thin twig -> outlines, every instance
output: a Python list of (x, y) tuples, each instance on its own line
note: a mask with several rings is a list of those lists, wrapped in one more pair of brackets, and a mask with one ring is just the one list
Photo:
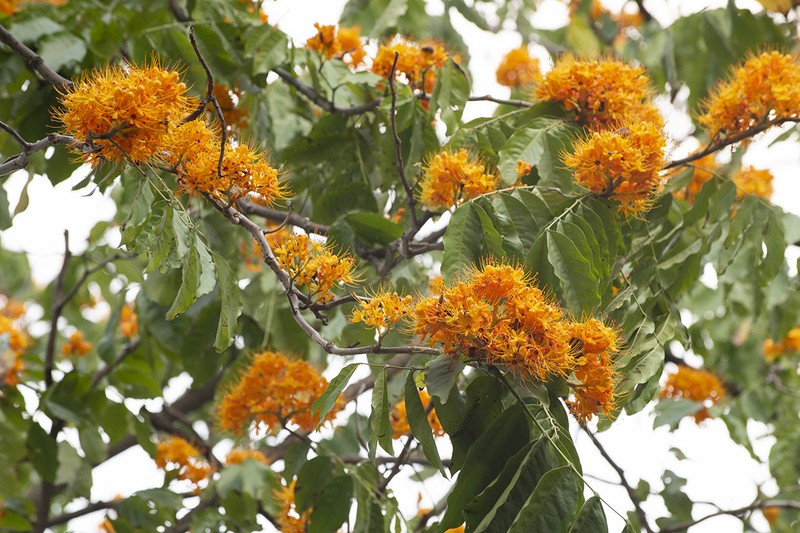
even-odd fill
[(54, 517), (47, 522), (47, 527), (51, 527), (64, 524), (76, 518), (98, 511), (105, 509), (113, 509), (119, 505), (122, 500), (101, 501), (93, 502), (81, 509), (75, 511), (64, 513)]
[(642, 507), (642, 503), (635, 491), (627, 481), (625, 477), (624, 472), (620, 466), (613, 460), (593, 433), (588, 428), (583, 427), (585, 432), (603, 457), (615, 471), (619, 477), (623, 488), (625, 489), (634, 506), (635, 511), (643, 528), (649, 533), (655, 533), (649, 524), (645, 513)]
[[(412, 228), (418, 228), (418, 221), (416, 211), (416, 200), (413, 188), (410, 185), (405, 172), (405, 168), (402, 153), (402, 144), (397, 129), (396, 117), (397, 107), (397, 96), (395, 86), (395, 73), (399, 57), (399, 53), (395, 52), (392, 66), (388, 78), (388, 83), (391, 95), (391, 101), (390, 120), (392, 133), (395, 146), (395, 165), (404, 188), (407, 195), (407, 202), (412, 222)], [(407, 241), (405, 245), (407, 248)]]
[(312, 221), (294, 212), (288, 212), (263, 206), (244, 199), (239, 199), (237, 203), (240, 210), (246, 214), (260, 216), (274, 222), (281, 222), (285, 221), (291, 225), (302, 229), (306, 232), (321, 235), (327, 235), (329, 231), (329, 227)]
[(653, 15), (650, 13), (644, 5), (644, 0), (634, 0), (634, 1), (638, 8), (640, 13), (646, 23), (654, 19)]
[(14, 37), (8, 30), (0, 25), (0, 42), (4, 43), (9, 47), (26, 62), (27, 68), (33, 72), (40, 74), (44, 80), (57, 89), (62, 90), (67, 90), (72, 89), (73, 83), (48, 67), (44, 62), (43, 58)]
[(65, 228), (64, 235), (65, 251), (61, 269), (57, 276), (54, 287), (50, 321), (50, 329), (45, 353), (44, 372), (45, 385), (48, 389), (53, 383), (53, 376), (52, 376), (54, 360), (56, 335), (58, 330), (58, 321), (64, 306), (68, 300), (63, 299), (62, 296), (64, 281), (72, 255), (69, 248), (69, 232)]
[(105, 366), (94, 375), (89, 389), (90, 391), (96, 388), (100, 381), (111, 373), (115, 369), (132, 353), (136, 350), (140, 344), (141, 340), (140, 336), (125, 344), (121, 349), (119, 353), (112, 363)]
[(324, 110), (331, 113), (345, 115), (359, 115), (373, 110), (378, 108), (382, 100), (379, 97), (364, 104), (356, 106), (344, 108), (337, 107), (334, 103), (323, 98), (311, 87), (302, 82), (288, 71), (281, 67), (276, 67), (273, 70), (278, 76), (291, 85), (312, 102)]
[(0, 177), (8, 175), (18, 170), (24, 169), (29, 162), (31, 154), (58, 145), (75, 145), (79, 147), (87, 145), (73, 137), (59, 134), (51, 134), (41, 140), (30, 143), (25, 140), (16, 130), (4, 122), (0, 121), (0, 128), (10, 134), (14, 139), (22, 148), (22, 152), (5, 160), (0, 163)]
[(800, 509), (800, 502), (788, 500), (758, 500), (747, 506), (731, 510), (721, 510), (710, 514), (695, 520), (685, 522), (666, 526), (660, 529), (660, 533), (674, 533), (684, 531), (693, 526), (712, 518), (725, 515), (734, 516), (738, 517), (752, 511), (769, 507), (796, 509)]

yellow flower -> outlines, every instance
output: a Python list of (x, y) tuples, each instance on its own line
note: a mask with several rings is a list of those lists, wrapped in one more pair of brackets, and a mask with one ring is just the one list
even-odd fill
[(359, 301), (360, 309), (354, 310), (351, 319), (352, 322), (363, 322), (367, 325), (382, 331), (406, 317), (409, 313), (412, 300), (412, 296), (400, 296), (395, 292), (389, 292), (386, 290), (379, 290), (373, 297)]
[[(217, 408), (217, 419), (221, 428), (239, 435), (253, 424), (253, 430), (257, 432), (263, 429), (268, 432), (287, 422), (295, 423), (301, 430), (309, 431), (315, 428), (319, 419), (315, 416), (311, 416), (310, 408), (314, 401), (326, 390), (328, 383), (308, 362), (300, 360), (291, 360), (282, 354), (273, 352), (264, 352), (255, 355), (247, 369), (223, 397)], [(327, 416), (326, 420), (331, 420), (339, 409), (335, 407)]]
[(373, 61), (372, 72), (387, 79), (391, 71), (396, 52), (398, 57), (395, 73), (397, 78), (404, 74), (409, 85), (416, 89), (431, 93), (435, 85), (436, 70), (444, 66), (449, 56), (446, 50), (440, 43), (433, 41), (418, 43), (399, 36), (387, 43), (380, 46)]
[(698, 117), (698, 122), (706, 128), (711, 139), (732, 136), (774, 119), (791, 118), (800, 118), (800, 60), (794, 55), (772, 51), (750, 57), (741, 65), (734, 69), (728, 80), (720, 82), (704, 104), (704, 113)]
[(13, 15), (17, 8), (17, 0), (0, 0), (0, 12), (8, 16)]
[(306, 533), (309, 519), (311, 513), (311, 509), (306, 510), (301, 516), (297, 511), (295, 501), (295, 487), (296, 481), (292, 480), (288, 485), (281, 485), (273, 494), (275, 501), (279, 503), (280, 512), (276, 515), (276, 520), (281, 532), (286, 533)]
[(83, 156), (92, 166), (106, 160), (118, 162), (128, 159), (134, 163), (145, 163), (159, 152), (168, 133), (193, 107), (194, 101), (186, 95), (187, 87), (180, 79), (178, 72), (164, 68), (154, 59), (149, 66), (128, 65), (122, 66), (109, 66), (86, 74), (67, 92), (61, 95), (60, 100), (63, 108), (54, 115), (62, 123), (64, 133), (90, 142), (98, 149)]
[(767, 170), (761, 170), (751, 166), (743, 168), (731, 177), (737, 189), (737, 199), (742, 200), (748, 195), (753, 195), (767, 200), (771, 199), (773, 188), (772, 184), (773, 180), (773, 175)]
[[(393, 438), (397, 439), (410, 433), (411, 429), (407, 417), (407, 413), (405, 399), (395, 405), (391, 412), (391, 424), (394, 431)], [(434, 409), (431, 409), (427, 416), (430, 425), (434, 436), (443, 436), (445, 432)], [(420, 390), (419, 395), (424, 411), (427, 411), (430, 405), (431, 398), (425, 390)]]
[(21, 357), (30, 344), (30, 342), (26, 334), (14, 324), (13, 320), (0, 313), (0, 382), (10, 386), (18, 385), (19, 381), (19, 374), (23, 368), (23, 363)]
[(661, 398), (683, 399), (702, 403), (703, 407), (693, 415), (697, 424), (710, 417), (709, 407), (725, 399), (725, 389), (717, 376), (709, 372), (682, 365), (675, 372), (670, 374), (661, 393)]
[(574, 180), (594, 193), (611, 196), (633, 212), (641, 209), (652, 194), (660, 190), (662, 183), (661, 170), (664, 163), (665, 140), (659, 128), (650, 122), (632, 123), (615, 131), (595, 131), (582, 141), (576, 143), (573, 153), (565, 157), (565, 165), (573, 170)]
[(209, 478), (214, 471), (213, 467), (209, 465), (198, 449), (181, 437), (173, 436), (168, 440), (157, 443), (157, 452), (155, 460), (157, 466), (165, 470), (177, 472), (177, 479), (189, 481), (195, 485), (195, 492), (199, 492), (201, 483)]
[(266, 456), (261, 452), (257, 450), (249, 449), (233, 448), (228, 454), (226, 458), (226, 465), (242, 464), (246, 459), (252, 459), (267, 466), (270, 462)]
[[(238, 103), (245, 94), (236, 86), (231, 88), (223, 84), (215, 83), (213, 94), (219, 104), (227, 125), (230, 130), (236, 132), (240, 132), (246, 129), (249, 121), (248, 112), (246, 108), (238, 107), (236, 102), (234, 102), (234, 96)], [(209, 103), (206, 109), (207, 113), (213, 117), (217, 116), (213, 103)]]
[(570, 55), (561, 58), (537, 86), (535, 93), (536, 98), (542, 101), (561, 102), (567, 110), (574, 110), (578, 122), (592, 128), (615, 127), (624, 122), (649, 122), (660, 128), (664, 125), (658, 109), (651, 103), (654, 96), (649, 77), (642, 66), (635, 67), (620, 61), (611, 59), (580, 60)]
[(763, 344), (763, 348), (764, 356), (768, 363), (773, 362), (776, 358), (789, 352), (800, 351), (800, 325), (790, 330), (781, 342), (776, 342), (771, 339), (766, 339)]
[(136, 314), (130, 306), (126, 304), (122, 308), (120, 318), (120, 324), (119, 324), (121, 335), (130, 339), (138, 334), (138, 319)]
[(75, 355), (80, 356), (84, 355), (90, 352), (92, 348), (92, 344), (84, 339), (82, 332), (76, 331), (69, 337), (68, 342), (63, 345), (62, 350), (65, 356)]
[(306, 41), (306, 48), (317, 51), (327, 59), (340, 58), (354, 68), (361, 65), (366, 55), (361, 40), (359, 27), (346, 28), (329, 25), (322, 25), (314, 23), (317, 33)]
[(520, 87), (530, 85), (540, 81), (542, 78), (538, 59), (531, 57), (527, 47), (523, 45), (519, 48), (509, 51), (500, 64), (496, 72), (496, 79), (499, 84), (510, 87)]
[(581, 424), (585, 424), (590, 418), (601, 410), (608, 416), (612, 414), (616, 405), (615, 386), (617, 378), (613, 360), (619, 349), (618, 332), (597, 319), (590, 318), (582, 322), (574, 324), (572, 328), (572, 342), (578, 341), (579, 349), (576, 368), (574, 374), (579, 383), (570, 385), (575, 397), (567, 402), (571, 410)]
[(500, 180), (494, 173), (488, 172), (486, 166), (481, 160), (473, 158), (466, 149), (462, 148), (455, 152), (445, 150), (433, 156), (423, 167), (423, 176), (420, 185), (421, 189), (420, 198), (422, 202), (432, 207), (437, 207), (448, 209), (470, 199), (495, 190)]
[(705, 156), (691, 163), (693, 170), (693, 176), (686, 188), (675, 192), (674, 196), (679, 199), (686, 200), (693, 202), (695, 197), (700, 191), (705, 183), (712, 179), (718, 167), (713, 153)]

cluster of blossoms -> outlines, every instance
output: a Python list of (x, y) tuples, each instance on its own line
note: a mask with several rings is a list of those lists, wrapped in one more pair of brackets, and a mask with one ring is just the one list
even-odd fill
[(317, 33), (306, 41), (306, 48), (317, 51), (327, 59), (338, 58), (354, 68), (361, 66), (366, 56), (361, 40), (359, 27), (346, 28), (329, 25), (322, 25), (314, 23)]
[(436, 78), (436, 70), (444, 66), (449, 56), (443, 45), (435, 41), (431, 41), (420, 43), (398, 36), (387, 43), (380, 45), (372, 65), (372, 72), (387, 79), (391, 73), (396, 53), (398, 57), (395, 72), (396, 78), (404, 75), (409, 85), (426, 93), (431, 93), (434, 89)]
[(386, 290), (379, 290), (373, 297), (359, 301), (360, 308), (354, 310), (351, 319), (352, 322), (361, 322), (378, 330), (384, 332), (392, 325), (402, 320), (410, 313), (413, 297), (409, 295), (405, 296), (401, 296), (396, 292), (390, 292)]
[(132, 307), (128, 305), (124, 305), (121, 310), (119, 328), (120, 326), (120, 333), (127, 338), (134, 338), (138, 333), (138, 318)]
[[(11, 17), (19, 8), (20, 0), (0, 0), (0, 13)], [(37, 3), (46, 4), (54, 6), (61, 6), (66, 4), (68, 0), (28, 0), (24, 3), (32, 4), (30, 3)]]
[(155, 460), (157, 466), (167, 471), (175, 471), (178, 480), (187, 480), (195, 485), (195, 491), (199, 492), (201, 483), (209, 478), (214, 471), (213, 467), (208, 463), (197, 448), (182, 438), (173, 435), (169, 440), (157, 443), (157, 452)]
[(289, 274), (292, 280), (296, 285), (309, 287), (309, 299), (319, 302), (326, 302), (334, 298), (333, 289), (341, 284), (356, 282), (355, 261), (350, 255), (334, 253), (330, 245), (312, 239), (306, 234), (291, 234), (287, 232), (283, 235), (275, 234), (271, 236), (270, 243), (279, 266)]
[[(213, 94), (219, 105), (227, 126), (230, 131), (239, 133), (247, 128), (249, 121), (248, 109), (236, 105), (244, 95), (242, 90), (235, 86), (231, 88), (226, 85), (217, 83), (214, 87)], [(214, 119), (217, 115), (213, 103), (210, 102), (206, 107), (206, 111), (208, 115)]]
[(82, 332), (76, 331), (71, 334), (67, 342), (62, 347), (62, 351), (65, 356), (72, 356), (70, 355), (83, 356), (90, 352), (92, 348), (92, 344), (84, 339)]
[(527, 46), (524, 45), (516, 49), (511, 50), (504, 58), (498, 67), (496, 74), (496, 79), (499, 84), (509, 87), (523, 87), (535, 84), (542, 79), (542, 75), (538, 59), (531, 57)]
[[(269, 204), (286, 196), (277, 169), (273, 168), (260, 152), (243, 143), (225, 145), (223, 162), (220, 166), (220, 131), (218, 125), (210, 125), (202, 118), (184, 123), (185, 118), (197, 104), (196, 100), (187, 96), (187, 88), (176, 71), (163, 68), (154, 60), (150, 66), (112, 66), (87, 74), (68, 92), (60, 97), (63, 108), (56, 117), (63, 124), (65, 133), (87, 142), (91, 149), (85, 153), (86, 159), (94, 165), (104, 161), (165, 165), (175, 172), (183, 190), (189, 193), (213, 195), (226, 200), (253, 196)], [(225, 91), (232, 105), (230, 91)]]
[(654, 95), (649, 77), (642, 66), (635, 67), (623, 62), (611, 59), (593, 60), (584, 60), (568, 55), (559, 60), (536, 87), (535, 96), (539, 101), (560, 102), (568, 110), (574, 111), (578, 122), (593, 129), (612, 127), (617, 127), (626, 122), (645, 122), (661, 128), (663, 124), (663, 119), (652, 101)]
[(292, 480), (288, 485), (282, 485), (274, 491), (273, 496), (276, 502), (279, 502), (280, 510), (275, 518), (281, 532), (286, 533), (304, 533), (308, 530), (307, 527), (311, 513), (311, 509), (306, 510), (302, 515), (298, 513), (295, 502), (295, 489), (296, 481)]
[(21, 327), (17, 324), (15, 320), (4, 314), (0, 314), (0, 385), (6, 385), (13, 386), (19, 383), (19, 374), (23, 368), (23, 363), (21, 357), (31, 343)]
[(731, 177), (737, 189), (737, 199), (741, 200), (750, 194), (767, 200), (771, 200), (773, 189), (773, 176), (770, 171), (756, 168), (750, 166), (741, 169)]
[(664, 164), (665, 141), (659, 127), (651, 122), (636, 122), (615, 130), (594, 131), (585, 139), (575, 144), (573, 153), (564, 158), (565, 165), (573, 170), (574, 180), (594, 193), (613, 197), (620, 202), (622, 211), (635, 212), (644, 208), (652, 194), (659, 191), (663, 185), (661, 170)]
[(693, 174), (690, 182), (685, 188), (675, 192), (674, 196), (679, 199), (693, 202), (695, 197), (700, 191), (705, 183), (712, 179), (719, 166), (713, 153), (705, 156), (692, 162)]
[[(409, 434), (411, 430), (407, 417), (407, 413), (405, 399), (395, 405), (391, 412), (391, 424), (394, 431), (393, 438), (396, 439)], [(434, 436), (443, 436), (445, 432), (434, 409), (431, 409), (427, 416), (430, 425), (433, 432)], [(423, 408), (427, 412), (430, 406), (431, 398), (426, 390), (419, 390), (419, 395)]]
[[(643, 21), (643, 17), (639, 11), (622, 11), (618, 14), (611, 13), (599, 0), (592, 0), (588, 15), (592, 22), (601, 22), (605, 18), (614, 22), (619, 28), (638, 27), (642, 25)], [(580, 0), (570, 0), (570, 15), (573, 16), (577, 11), (580, 5)]]
[(413, 330), (431, 345), (440, 344), (446, 354), (485, 364), (503, 367), (523, 381), (546, 381), (551, 378), (571, 378), (566, 382), (576, 393), (570, 404), (573, 412), (583, 423), (600, 409), (611, 415), (614, 407), (614, 356), (619, 350), (616, 331), (596, 319), (578, 323), (570, 320), (559, 306), (533, 283), (521, 268), (495, 263), (487, 263), (466, 273), (461, 280), (448, 287), (441, 281), (433, 287), (433, 294), (418, 301), (412, 313)]
[(420, 196), (421, 201), (431, 207), (439, 207), (445, 209), (449, 209), (475, 197), (496, 190), (500, 179), (493, 173), (487, 171), (486, 164), (479, 159), (472, 157), (466, 149), (462, 148), (455, 152), (445, 150), (433, 156), (423, 167), (423, 175), (420, 185), (421, 189)]
[(782, 340), (777, 342), (771, 339), (764, 340), (763, 347), (764, 356), (768, 362), (772, 362), (778, 357), (790, 352), (800, 351), (800, 325), (790, 330)]
[(698, 122), (706, 128), (709, 136), (712, 140), (735, 135), (774, 119), (800, 119), (800, 61), (796, 55), (770, 51), (751, 57), (733, 71), (729, 79), (719, 84), (704, 105), (704, 113), (698, 117)]
[(261, 464), (268, 465), (270, 462), (266, 456), (262, 452), (252, 449), (233, 448), (226, 457), (225, 465), (243, 464), (246, 460), (251, 459)]
[[(263, 430), (269, 432), (290, 422), (295, 424), (302, 430), (309, 431), (315, 428), (319, 420), (318, 416), (312, 416), (310, 408), (314, 401), (326, 390), (328, 383), (308, 362), (300, 360), (292, 360), (282, 354), (273, 352), (265, 352), (255, 355), (247, 369), (238, 380), (222, 398), (217, 409), (217, 420), (220, 427), (235, 434), (240, 435), (252, 425), (255, 432)], [(333, 418), (339, 410), (335, 407), (327, 416), (326, 420)]]
[(695, 420), (698, 424), (711, 416), (707, 408), (725, 399), (725, 389), (718, 377), (710, 372), (682, 365), (674, 372), (669, 375), (661, 393), (661, 398), (690, 400), (703, 405), (694, 415)]

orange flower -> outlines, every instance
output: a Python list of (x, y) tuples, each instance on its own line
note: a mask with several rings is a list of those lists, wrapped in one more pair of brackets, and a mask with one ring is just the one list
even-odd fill
[(793, 118), (800, 118), (800, 62), (796, 55), (772, 51), (749, 57), (741, 66), (735, 68), (727, 80), (719, 83), (704, 104), (704, 113), (698, 117), (698, 122), (706, 128), (711, 139), (732, 136), (774, 119)]
[(25, 311), (25, 303), (6, 297), (5, 298), (5, 303), (0, 306), (0, 314), (14, 320), (18, 319), (24, 315)]
[[(391, 424), (394, 431), (393, 438), (396, 439), (408, 434), (411, 430), (407, 418), (406, 403), (403, 399), (393, 407), (391, 414)], [(445, 432), (434, 409), (431, 409), (427, 416), (430, 425), (433, 432), (434, 436), (443, 436)], [(424, 410), (427, 411), (430, 405), (431, 399), (428, 393), (424, 390), (419, 390), (419, 395)]]
[(779, 507), (771, 506), (766, 506), (761, 510), (764, 517), (770, 525), (770, 526), (775, 525), (780, 515), (781, 510)]
[(418, 43), (398, 36), (388, 43), (381, 45), (373, 61), (372, 72), (385, 78), (389, 78), (396, 53), (398, 57), (395, 75), (398, 79), (401, 75), (405, 75), (407, 82), (415, 89), (431, 93), (435, 87), (436, 70), (444, 66), (449, 56), (446, 50), (440, 43), (433, 41)]
[(587, 138), (576, 143), (573, 153), (564, 158), (565, 165), (573, 170), (575, 181), (596, 194), (608, 195), (620, 201), (623, 207), (635, 212), (645, 207), (645, 202), (662, 187), (661, 169), (664, 163), (665, 140), (659, 128), (651, 123), (642, 122), (630, 124), (615, 131), (595, 131)]
[(12, 16), (17, 8), (17, 0), (0, 0), (0, 13), (4, 14), (8, 16)]
[(226, 458), (226, 465), (242, 464), (246, 459), (252, 459), (262, 464), (267, 465), (270, 463), (267, 457), (261, 452), (257, 450), (234, 448), (228, 454)]
[(305, 533), (311, 512), (311, 508), (300, 515), (297, 511), (295, 501), (295, 487), (296, 481), (292, 480), (288, 485), (282, 485), (274, 491), (273, 495), (276, 502), (279, 502), (280, 512), (276, 515), (276, 520), (280, 529), (284, 533)]
[(519, 48), (509, 51), (500, 64), (496, 72), (496, 79), (499, 84), (510, 87), (518, 87), (530, 85), (540, 81), (542, 78), (538, 59), (531, 57), (527, 47), (523, 45)]
[(138, 334), (138, 319), (136, 314), (130, 306), (126, 304), (121, 308), (120, 323), (119, 325), (121, 334), (125, 337), (132, 338)]
[(768, 363), (771, 363), (776, 358), (789, 352), (800, 351), (800, 325), (790, 330), (781, 342), (776, 342), (771, 339), (766, 339), (763, 344), (763, 348), (764, 356)]
[(611, 416), (616, 405), (615, 391), (616, 373), (613, 367), (614, 356), (619, 352), (618, 342), (618, 332), (596, 319), (592, 318), (573, 325), (572, 339), (578, 339), (581, 353), (577, 359), (577, 367), (574, 372), (579, 384), (570, 384), (574, 393), (574, 399), (567, 401), (571, 410), (581, 424), (585, 424), (589, 419), (601, 409), (607, 415)]
[(707, 409), (725, 398), (725, 389), (717, 376), (709, 372), (682, 365), (675, 372), (670, 374), (661, 393), (661, 398), (684, 399), (704, 404), (694, 415), (695, 421), (699, 423), (711, 416)]
[[(285, 422), (292, 422), (307, 432), (315, 428), (319, 419), (315, 416), (311, 416), (310, 408), (313, 402), (327, 389), (328, 383), (308, 362), (300, 360), (291, 360), (282, 354), (273, 352), (264, 352), (254, 356), (247, 369), (223, 397), (217, 408), (217, 419), (220, 427), (233, 433), (240, 435), (253, 424), (253, 428), (257, 433), (263, 429), (268, 432), (279, 427)], [(331, 420), (339, 409), (335, 408), (327, 416), (326, 420)]]
[(30, 344), (28, 337), (21, 329), (17, 327), (11, 319), (0, 313), (0, 383), (12, 386), (19, 384), (19, 374), (23, 368), (23, 364), (21, 357)]
[(352, 322), (363, 322), (367, 325), (380, 330), (382, 332), (391, 325), (397, 323), (408, 315), (410, 311), (410, 306), (413, 299), (412, 296), (400, 296), (395, 292), (389, 292), (386, 290), (379, 290), (374, 296), (368, 299), (359, 300), (360, 309), (354, 310), (351, 319)]
[(675, 192), (674, 196), (679, 199), (686, 200), (693, 202), (694, 198), (700, 191), (705, 183), (712, 179), (718, 167), (713, 153), (705, 156), (691, 163), (693, 170), (693, 176), (686, 188)]
[(194, 101), (186, 95), (187, 87), (180, 79), (178, 72), (164, 68), (154, 59), (150, 66), (109, 66), (86, 74), (67, 92), (61, 95), (60, 100), (64, 109), (54, 115), (62, 123), (64, 132), (81, 140), (86, 140), (98, 149), (87, 153), (83, 157), (94, 166), (106, 160), (117, 162), (129, 160), (134, 163), (145, 163), (162, 149), (163, 142), (170, 130), (180, 119), (188, 114)]
[(754, 195), (766, 200), (770, 200), (773, 192), (773, 176), (770, 171), (757, 169), (751, 166), (743, 168), (731, 177), (737, 189), (737, 199), (742, 200), (748, 195)]
[(354, 68), (361, 65), (366, 55), (360, 37), (360, 31), (358, 27), (347, 28), (330, 25), (322, 25), (314, 23), (317, 33), (306, 41), (306, 48), (317, 51), (327, 59), (340, 58)]
[(421, 189), (420, 198), (422, 202), (432, 207), (439, 207), (447, 209), (478, 196), (496, 190), (500, 179), (494, 174), (487, 171), (486, 166), (480, 159), (472, 158), (466, 149), (462, 148), (455, 152), (445, 150), (432, 157), (423, 167), (423, 176), (420, 185)]
[(181, 437), (171, 436), (169, 440), (158, 443), (155, 461), (158, 467), (168, 471), (176, 471), (177, 479), (189, 481), (195, 485), (195, 492), (199, 492), (201, 483), (210, 477), (214, 470), (202, 456), (199, 450)]
[(281, 268), (289, 274), (296, 285), (309, 287), (309, 298), (321, 302), (326, 302), (333, 298), (333, 289), (340, 284), (346, 284), (356, 282), (355, 267), (355, 261), (351, 256), (333, 253), (329, 246), (311, 239), (305, 234), (288, 234), (270, 243), (277, 261)]
[[(223, 84), (215, 83), (213, 94), (219, 104), (227, 125), (229, 129), (235, 132), (239, 132), (247, 128), (249, 120), (247, 109), (238, 107), (234, 99), (234, 96), (239, 103), (244, 94), (238, 87), (231, 88)], [(217, 116), (213, 103), (209, 103), (205, 110), (213, 117)]]
[(642, 66), (635, 67), (614, 59), (588, 60), (580, 60), (568, 55), (557, 62), (552, 70), (545, 75), (543, 80), (536, 88), (535, 97), (542, 101), (561, 102), (567, 110), (574, 110), (578, 122), (587, 125), (591, 128), (613, 127), (625, 122), (648, 122), (661, 129), (663, 121), (658, 110), (652, 103), (653, 94), (649, 77)]
[(63, 344), (62, 350), (64, 355), (67, 356), (74, 354), (78, 356), (82, 356), (90, 352), (92, 348), (92, 344), (84, 339), (82, 332), (76, 330), (69, 338), (67, 343)]

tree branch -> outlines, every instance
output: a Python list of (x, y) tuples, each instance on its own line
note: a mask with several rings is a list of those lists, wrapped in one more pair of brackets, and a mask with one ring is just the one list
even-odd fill
[(85, 507), (76, 511), (68, 512), (54, 517), (47, 522), (47, 527), (51, 527), (64, 524), (76, 518), (104, 509), (112, 509), (118, 506), (122, 500), (113, 500), (109, 501), (99, 501), (90, 503)]
[(113, 362), (105, 366), (94, 375), (89, 390), (94, 390), (101, 380), (110, 374), (115, 369), (132, 353), (136, 350), (140, 344), (141, 340), (140, 336), (125, 344)]
[(240, 210), (245, 214), (260, 216), (268, 220), (281, 223), (285, 221), (291, 225), (302, 229), (307, 233), (312, 233), (320, 235), (328, 235), (329, 227), (312, 221), (298, 214), (291, 211), (287, 212), (271, 208), (257, 204), (245, 199), (239, 199), (237, 203)]
[(346, 115), (356, 115), (371, 111), (378, 108), (382, 100), (380, 97), (361, 105), (345, 108), (337, 107), (334, 103), (323, 98), (311, 87), (302, 82), (288, 71), (281, 67), (275, 67), (273, 70), (276, 74), (302, 94), (309, 100), (324, 110), (331, 113)]
[(44, 62), (43, 58), (14, 37), (8, 30), (0, 25), (0, 40), (25, 61), (28, 69), (42, 76), (45, 81), (59, 90), (68, 90), (73, 88), (73, 83), (48, 67)]
[(710, 514), (695, 520), (685, 522), (666, 526), (660, 529), (660, 533), (675, 533), (684, 531), (693, 526), (712, 518), (725, 515), (735, 516), (738, 517), (752, 511), (769, 507), (796, 509), (800, 509), (800, 502), (788, 500), (757, 500), (749, 505), (737, 509), (729, 510), (721, 510)]
[(62, 293), (65, 276), (72, 256), (69, 247), (69, 234), (68, 230), (64, 230), (65, 251), (61, 269), (57, 276), (54, 287), (50, 321), (50, 329), (46, 346), (44, 366), (44, 375), (45, 385), (48, 389), (53, 383), (53, 379), (52, 375), (54, 360), (56, 335), (58, 330), (58, 321), (64, 306), (68, 300), (62, 298)]
[(22, 152), (14, 156), (12, 156), (0, 163), (0, 177), (8, 175), (18, 170), (24, 169), (29, 162), (31, 155), (38, 151), (44, 150), (52, 146), (61, 145), (77, 145), (77, 147), (87, 146), (73, 137), (57, 134), (51, 134), (41, 140), (31, 143), (27, 142), (16, 130), (4, 122), (0, 121), (0, 128), (10, 134), (14, 139), (22, 148)]

